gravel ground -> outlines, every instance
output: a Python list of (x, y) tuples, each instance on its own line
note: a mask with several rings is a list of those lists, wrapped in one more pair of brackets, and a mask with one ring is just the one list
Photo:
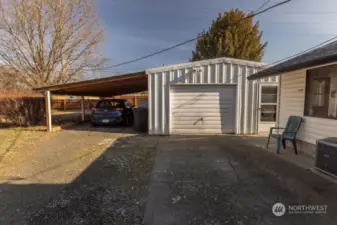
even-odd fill
[[(337, 185), (305, 169), (283, 160), (272, 153), (253, 146), (250, 142), (237, 136), (176, 136), (164, 137), (135, 134), (124, 128), (95, 127), (85, 124), (72, 129), (50, 134), (39, 131), (29, 131), (14, 129), (0, 131), (2, 160), (0, 166), (0, 175), (2, 179), (0, 186), (0, 224), (104, 224), (129, 225), (140, 224), (153, 225), (200, 224), (209, 225), (232, 224), (238, 225), (249, 224), (306, 224), (336, 224), (337, 206)], [(295, 204), (311, 204), (328, 205), (328, 214), (316, 215), (287, 215), (275, 218), (270, 207), (277, 202), (281, 202), (286, 205)]]
[[(22, 150), (30, 150), (26, 148), (29, 146), (33, 149), (37, 141), (48, 137), (48, 135), (45, 131), (45, 128), (41, 126), (34, 127), (29, 128), (25, 127), (1, 128), (0, 127), (0, 174), (5, 174), (1, 170), (5, 170), (8, 165), (5, 163), (9, 163), (16, 160), (20, 155)], [(0, 176), (0, 183), (5, 178)]]
[(50, 134), (38, 131), (31, 131), (28, 136), (25, 132), (11, 129), (1, 130), (1, 137), (5, 137), (7, 145), (3, 144), (3, 152), (8, 152), (3, 159), (0, 169), (0, 176), (2, 180), (0, 187), (0, 224), (137, 224), (141, 223), (144, 205), (146, 200), (148, 180), (152, 169), (158, 139), (135, 134), (129, 128), (117, 127), (97, 127), (93, 128), (89, 125), (85, 124), (72, 129)]
[(147, 141), (138, 136), (136, 137), (119, 138), (113, 146), (108, 148), (98, 159), (71, 184), (67, 187), (36, 214), (31, 217), (26, 224), (121, 224), (142, 224), (143, 212), (147, 194), (147, 187), (153, 164), (156, 150), (155, 145), (150, 146)]

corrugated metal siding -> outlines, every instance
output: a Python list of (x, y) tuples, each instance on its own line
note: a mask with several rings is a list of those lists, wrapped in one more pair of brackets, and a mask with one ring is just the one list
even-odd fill
[[(258, 86), (260, 82), (267, 83), (267, 82), (278, 83), (278, 77), (271, 77), (256, 81), (248, 81), (247, 76), (251, 75), (259, 70), (263, 64), (246, 61), (240, 64), (235, 63), (231, 63), (230, 59), (223, 58), (221, 59), (211, 60), (160, 68), (147, 71), (149, 83), (149, 134), (166, 135), (170, 134), (170, 85), (181, 84), (237, 84), (237, 105), (236, 116), (237, 120), (236, 129), (236, 133), (257, 133), (257, 122)], [(235, 62), (242, 60), (232, 60)]]

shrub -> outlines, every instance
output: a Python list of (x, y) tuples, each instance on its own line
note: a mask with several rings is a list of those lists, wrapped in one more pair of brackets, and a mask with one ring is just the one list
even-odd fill
[(0, 115), (1, 121), (9, 124), (18, 125), (35, 125), (40, 124), (44, 122), (45, 110), (45, 104), (44, 99), (42, 95), (26, 92), (4, 92), (0, 94)]

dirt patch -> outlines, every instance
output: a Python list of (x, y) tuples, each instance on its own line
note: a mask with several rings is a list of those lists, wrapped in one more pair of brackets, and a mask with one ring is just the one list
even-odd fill
[(145, 203), (146, 199), (149, 180), (153, 165), (156, 152), (156, 145), (154, 141), (152, 146), (146, 138), (139, 136), (119, 138), (111, 147), (110, 147), (85, 171), (73, 182), (37, 213), (27, 220), (27, 224), (130, 224), (142, 224)]
[(35, 127), (21, 127), (1, 128), (0, 131), (0, 172), (0, 176), (2, 176), (3, 172), (2, 170), (9, 166), (5, 163), (11, 163), (15, 158), (24, 157), (24, 154), (34, 148), (38, 142), (42, 139), (47, 137), (49, 135), (45, 132), (45, 128), (41, 126), (37, 126)]

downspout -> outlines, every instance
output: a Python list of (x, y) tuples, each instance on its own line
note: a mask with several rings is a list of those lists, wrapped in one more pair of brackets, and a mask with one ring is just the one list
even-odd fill
[(278, 75), (279, 79), (278, 92), (277, 107), (277, 127), (280, 127), (280, 107), (281, 91), (281, 75), (282, 74)]

